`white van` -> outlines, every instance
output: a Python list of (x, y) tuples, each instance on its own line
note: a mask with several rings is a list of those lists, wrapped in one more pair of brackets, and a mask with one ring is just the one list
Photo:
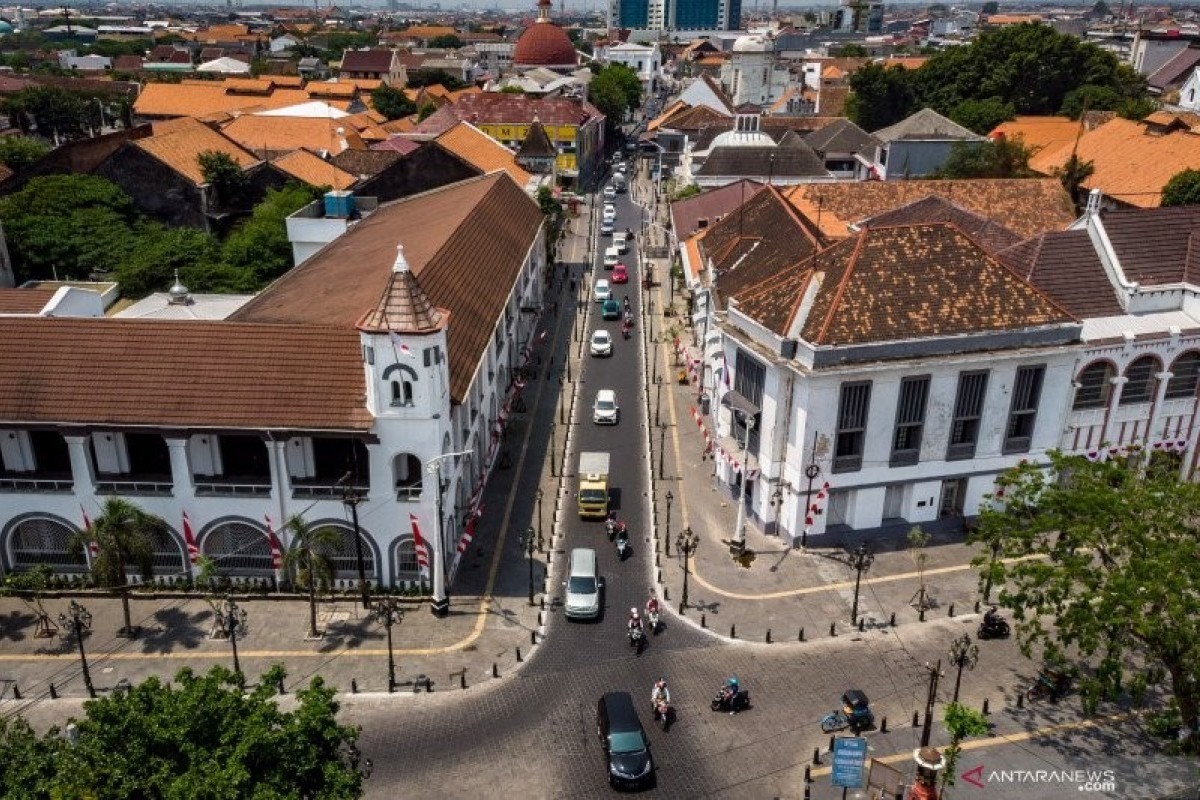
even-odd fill
[[(622, 252), (619, 246), (610, 246), (605, 249), (603, 265), (605, 270), (612, 270), (620, 261), (620, 253)], [(621, 236), (625, 235), (622, 232)], [(614, 242), (617, 240), (614, 237)]]
[(619, 254), (623, 254), (627, 252), (629, 248), (628, 235), (625, 231), (615, 231), (613, 235), (613, 247), (608, 249), (616, 249)]
[(566, 618), (587, 619), (598, 617), (600, 613), (600, 581), (597, 572), (597, 559), (595, 550), (586, 548), (576, 548), (571, 551), (570, 555), (568, 579), (566, 585), (564, 611)]

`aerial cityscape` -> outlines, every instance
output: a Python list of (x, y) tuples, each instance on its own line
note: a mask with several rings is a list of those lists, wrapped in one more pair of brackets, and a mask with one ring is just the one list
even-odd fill
[(764, 0), (649, 0), (253, 5), (92, 3), (0, 8), (0, 761), (0, 798), (590, 798), (626, 793), (668, 798), (1057, 800), (1066, 797), (1198, 800), (1200, 788), (1200, 9), (1187, 5), (875, 2), (799, 6)]

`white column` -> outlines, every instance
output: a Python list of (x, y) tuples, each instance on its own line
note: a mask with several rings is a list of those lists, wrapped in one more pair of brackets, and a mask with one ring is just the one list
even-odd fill
[(95, 496), (95, 488), (90, 461), (87, 448), (88, 436), (69, 436), (63, 436), (67, 446), (72, 472), (74, 492), (81, 501)]
[(170, 461), (174, 496), (179, 499), (182, 506), (186, 511), (189, 504), (195, 497), (195, 488), (187, 450), (188, 438), (166, 438)]
[(1119, 403), (1122, 393), (1123, 387), (1129, 380), (1122, 375), (1109, 379), (1114, 388), (1110, 395), (1108, 412), (1105, 419), (1105, 427), (1101, 437), (1101, 444), (1105, 446), (1111, 446), (1114, 444), (1111, 437), (1114, 422), (1114, 418), (1119, 407)]
[(1162, 411), (1165, 400), (1165, 395), (1168, 383), (1174, 375), (1170, 370), (1154, 374), (1157, 381), (1155, 395), (1152, 407), (1150, 419), (1148, 420), (1146, 432), (1143, 439), (1148, 447), (1152, 447), (1151, 437), (1161, 436), (1157, 432), (1162, 415)]

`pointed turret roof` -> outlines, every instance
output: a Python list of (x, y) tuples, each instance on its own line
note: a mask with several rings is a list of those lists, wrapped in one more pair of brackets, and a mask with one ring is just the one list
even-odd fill
[(448, 311), (434, 307), (405, 258), (403, 245), (399, 244), (390, 278), (375, 307), (364, 315), (357, 324), (358, 330), (375, 333), (390, 332), (406, 334), (431, 334), (445, 327), (449, 315)]
[(517, 157), (532, 158), (542, 158), (555, 157), (557, 152), (555, 147), (536, 115), (529, 128), (526, 136), (517, 153)]

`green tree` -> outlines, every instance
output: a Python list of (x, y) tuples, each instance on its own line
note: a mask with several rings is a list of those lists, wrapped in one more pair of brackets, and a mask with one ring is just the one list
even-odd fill
[(1078, 205), (1083, 182), (1094, 173), (1093, 161), (1082, 161), (1074, 151), (1062, 168), (1054, 170), (1056, 175), (1062, 183), (1065, 190), (1072, 199)]
[(957, 105), (951, 112), (949, 116), (952, 120), (978, 134), (985, 135), (991, 132), (995, 127), (1004, 122), (1014, 118), (1015, 110), (1011, 104), (1002, 101), (998, 98), (990, 98), (982, 100), (965, 100)]
[(960, 179), (1001, 178), (1025, 178), (1035, 176), (1028, 164), (1031, 153), (1021, 139), (998, 138), (981, 142), (959, 142), (954, 144), (949, 157), (943, 166), (935, 173), (934, 177)]
[(291, 246), (286, 233), (286, 218), (321, 195), (319, 189), (295, 183), (291, 183), (281, 189), (268, 191), (266, 197), (254, 208), (251, 217), (234, 229), (224, 244), (223, 257), (226, 264), (251, 276), (256, 286), (262, 286), (285, 273), (293, 266)]
[(463, 47), (463, 42), (457, 35), (451, 34), (445, 34), (434, 37), (428, 41), (427, 46), (431, 48), (440, 49), (458, 49)]
[(390, 120), (395, 120), (410, 116), (417, 111), (415, 103), (406, 96), (403, 90), (386, 84), (382, 84), (371, 92), (372, 108)]
[(0, 161), (14, 171), (19, 171), (48, 153), (52, 149), (41, 140), (25, 136), (5, 136), (0, 138)]
[(619, 63), (605, 65), (596, 76), (591, 85), (594, 88), (598, 79), (602, 84), (610, 83), (618, 88), (622, 95), (625, 107), (630, 110), (638, 108), (641, 104), (643, 92), (642, 84), (635, 71), (627, 65)]
[(1088, 110), (1115, 110), (1120, 106), (1124, 99), (1118, 91), (1111, 87), (1086, 84), (1069, 91), (1065, 96), (1058, 113), (1077, 120)]
[(593, 78), (588, 91), (588, 100), (606, 117), (606, 127), (611, 131), (616, 131), (624, 120), (627, 108), (625, 98), (620, 88), (611, 81), (602, 81), (598, 75)]
[(68, 551), (81, 561), (84, 548), (94, 545), (97, 551), (91, 558), (91, 574), (97, 586), (118, 590), (121, 598), (124, 622), (122, 634), (131, 637), (137, 635), (131, 619), (127, 565), (135, 565), (144, 580), (151, 580), (154, 575), (154, 549), (156, 536), (166, 528), (165, 521), (122, 498), (110, 497), (105, 501), (100, 514), (93, 522), (90, 531), (82, 531), (71, 539)]
[[(1122, 688), (1164, 670), (1187, 733), (1182, 745), (1195, 752), (1200, 744), (1200, 614), (1196, 613), (1200, 580), (1200, 484), (1179, 478), (1179, 462), (1171, 455), (1154, 454), (1148, 461), (1138, 451), (1125, 458), (1097, 461), (1051, 452), (1049, 476), (1040, 465), (1026, 461), (999, 476), (992, 500), (981, 511), (979, 525), (969, 541), (987, 544), (989, 552), (974, 560), (1001, 588), (999, 600), (1014, 613), (1018, 643), (1027, 657), (1037, 650), (1050, 662), (1075, 662), (1092, 697), (1115, 697)], [(997, 547), (1002, 558), (992, 562), (990, 547)]]
[(889, 126), (907, 117), (917, 110), (915, 94), (911, 82), (910, 72), (897, 65), (886, 68), (878, 63), (868, 64), (852, 73), (849, 79), (852, 94), (848, 97), (845, 110), (848, 117), (864, 130), (875, 131)]
[(981, 9), (981, 14), (986, 15), (995, 15), (998, 11), (999, 5), (997, 0), (987, 0), (989, 1), (984, 3)]
[(284, 553), (284, 566), (296, 585), (304, 588), (308, 594), (310, 630), (309, 637), (316, 640), (320, 635), (317, 626), (317, 594), (319, 589), (327, 589), (333, 578), (335, 571), (331, 556), (339, 551), (343, 536), (338, 530), (331, 527), (314, 528), (299, 515), (292, 515), (285, 524), (293, 539), (293, 546)]
[(467, 86), (461, 79), (442, 69), (430, 68), (421, 68), (408, 73), (407, 87), (412, 88), (418, 88), (426, 86), (440, 85), (452, 92)]
[(219, 291), (227, 285), (212, 277), (214, 265), (220, 261), (220, 247), (216, 239), (203, 231), (189, 228), (168, 228), (158, 223), (144, 222), (131, 229), (129, 250), (114, 271), (114, 276), (120, 285), (122, 297), (137, 298), (170, 286), (177, 271), (182, 282), (194, 292)]
[(417, 112), (418, 122), (423, 121), (433, 114), (437, 111), (437, 107), (434, 103), (427, 101), (421, 105)]
[(1186, 169), (1172, 176), (1163, 189), (1162, 193), (1161, 206), (1171, 206), (1194, 205), (1200, 204), (1200, 170), (1192, 169)]
[(1111, 16), (1112, 12), (1110, 6), (1103, 0), (1097, 0), (1089, 13), (1093, 18), (1105, 18)]
[(216, 151), (203, 151), (197, 157), (204, 181), (211, 185), (215, 193), (217, 206), (227, 208), (240, 208), (245, 204), (249, 181), (245, 172), (235, 159), (227, 153)]
[(247, 690), (241, 677), (217, 665), (201, 676), (185, 667), (169, 683), (153, 677), (133, 687), (84, 704), (84, 718), (77, 721), (77, 740), (69, 743), (56, 728), (39, 738), (22, 719), (0, 721), (0, 754), (7, 768), (0, 772), (0, 792), (4, 796), (48, 800), (56, 798), (187, 797), (310, 798), (317, 800), (351, 800), (363, 794), (357, 747), (358, 728), (338, 723), (339, 703), (320, 677), (313, 677), (307, 688), (296, 691), (297, 707), (288, 713), (281, 710), (274, 698), (275, 688), (285, 674), (281, 666), (268, 671), (253, 689)]
[(864, 45), (853, 43), (843, 45), (835, 50), (831, 55), (842, 58), (861, 57), (869, 57), (870, 54)]
[(986, 735), (989, 731), (990, 727), (986, 717), (981, 713), (958, 703), (950, 703), (945, 707), (943, 722), (951, 738), (951, 742), (944, 752), (945, 765), (941, 775), (941, 783), (943, 791), (949, 786), (954, 786), (958, 760), (961, 753), (961, 742), (968, 737)]

